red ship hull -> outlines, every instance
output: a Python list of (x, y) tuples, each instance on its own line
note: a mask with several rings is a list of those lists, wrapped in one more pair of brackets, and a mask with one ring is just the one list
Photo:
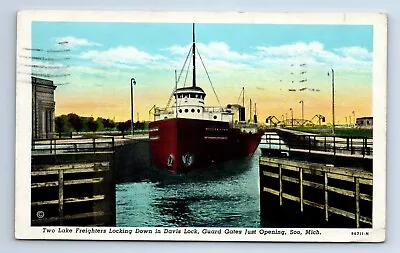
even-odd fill
[(228, 122), (224, 122), (194, 119), (178, 118), (173, 118), (149, 123), (150, 150), (153, 164), (157, 167), (166, 168), (176, 172), (189, 170), (206, 166), (212, 164), (247, 156), (253, 153), (257, 149), (263, 133), (260, 131), (256, 133), (246, 133), (242, 132), (238, 129), (230, 127)]

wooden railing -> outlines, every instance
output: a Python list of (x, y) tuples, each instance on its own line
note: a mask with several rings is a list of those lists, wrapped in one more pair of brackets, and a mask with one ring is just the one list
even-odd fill
[(115, 212), (114, 205), (115, 199), (114, 180), (112, 174), (110, 161), (94, 163), (83, 163), (63, 165), (41, 166), (33, 166), (31, 174), (31, 207), (32, 225), (115, 225)]
[(31, 225), (37, 225), (95, 226), (104, 225), (115, 226), (115, 181), (113, 168), (114, 160), (114, 138), (75, 139), (59, 139), (37, 140), (32, 141), (31, 192)]
[(55, 154), (77, 152), (95, 152), (110, 151), (114, 151), (115, 146), (114, 137), (104, 137), (100, 138), (76, 138), (72, 139), (68, 138), (60, 139), (50, 139), (36, 140), (32, 140), (31, 150), (33, 155), (48, 154)]
[[(284, 206), (284, 199), (294, 201), (299, 203), (299, 210), (302, 214), (305, 205), (324, 211), (325, 222), (329, 222), (329, 218), (331, 214), (339, 215), (346, 218), (354, 220), (355, 227), (359, 228), (363, 222), (367, 226), (372, 226), (372, 173), (362, 170), (329, 166), (307, 162), (293, 161), (286, 159), (264, 157), (260, 157), (260, 185), (262, 194), (272, 194), (278, 196), (280, 206)], [(316, 196), (324, 196), (319, 198)], [(307, 189), (307, 194), (304, 193)], [(263, 200), (261, 195), (261, 202)]]
[(341, 154), (358, 155), (364, 157), (372, 157), (373, 153), (373, 139), (368, 137), (344, 137), (328, 136), (306, 135), (286, 135), (283, 139), (275, 133), (266, 133), (265, 138), (260, 144), (267, 144), (267, 148), (283, 150), (302, 150), (310, 153), (314, 151), (334, 153), (332, 155)]

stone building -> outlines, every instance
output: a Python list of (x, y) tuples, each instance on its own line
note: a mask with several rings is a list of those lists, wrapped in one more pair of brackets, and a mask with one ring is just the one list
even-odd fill
[(31, 82), (32, 80), (32, 139), (45, 139), (52, 138), (55, 131), (55, 116), (54, 118), (55, 108), (54, 91), (56, 87), (53, 83), (53, 81), (35, 77), (32, 77)]
[(356, 126), (361, 127), (373, 127), (373, 117), (361, 117), (356, 119)]

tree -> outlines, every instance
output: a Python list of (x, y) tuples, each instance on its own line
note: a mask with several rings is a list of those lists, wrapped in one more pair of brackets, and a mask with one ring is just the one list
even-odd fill
[(112, 120), (109, 120), (109, 127), (110, 129), (114, 129), (116, 127), (116, 123)]
[(68, 114), (68, 120), (73, 129), (77, 132), (80, 132), (83, 128), (83, 122), (81, 117), (73, 113), (69, 113), (71, 114)]
[(55, 119), (55, 129), (57, 133), (58, 131), (59, 137), (60, 139), (61, 137), (61, 133), (65, 131), (64, 128), (64, 123), (62, 117), (58, 116)]
[(122, 134), (124, 139), (125, 132), (130, 129), (131, 121), (129, 120), (125, 122), (118, 122), (117, 124), (117, 128)]
[(135, 124), (135, 129), (140, 130), (144, 130), (144, 122), (140, 122), (138, 120)]
[(96, 120), (97, 126), (98, 124), (97, 130), (100, 131), (104, 131), (105, 129), (104, 125), (103, 124), (104, 119), (100, 117), (99, 116)]
[(103, 122), (102, 122), (105, 129), (109, 131), (110, 130), (114, 128), (115, 128), (116, 125), (114, 121), (109, 119), (103, 119)]
[(61, 138), (61, 134), (63, 133), (67, 133), (71, 131), (71, 126), (69, 122), (69, 117), (66, 115), (60, 115), (55, 118), (55, 129), (59, 134), (59, 138)]
[(90, 117), (88, 120), (88, 129), (92, 132), (94, 133), (98, 128), (98, 124), (97, 121), (95, 121), (93, 117)]

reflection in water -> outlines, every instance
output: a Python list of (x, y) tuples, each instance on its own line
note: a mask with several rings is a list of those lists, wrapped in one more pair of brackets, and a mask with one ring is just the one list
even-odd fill
[(147, 172), (136, 176), (144, 180), (140, 182), (132, 182), (117, 185), (117, 226), (142, 227), (150, 226), (187, 227), (195, 226), (210, 227), (214, 226), (225, 227), (260, 227), (259, 208), (259, 196), (258, 159), (261, 152), (257, 150), (255, 154), (246, 158), (212, 166), (206, 169), (176, 174), (151, 168)]
[(156, 199), (157, 202), (153, 206), (159, 209), (160, 215), (163, 223), (168, 223), (172, 226), (176, 226), (181, 227), (190, 226), (193, 222), (192, 214), (191, 214), (189, 206), (190, 202), (188, 200), (179, 198), (167, 198), (165, 199)]

